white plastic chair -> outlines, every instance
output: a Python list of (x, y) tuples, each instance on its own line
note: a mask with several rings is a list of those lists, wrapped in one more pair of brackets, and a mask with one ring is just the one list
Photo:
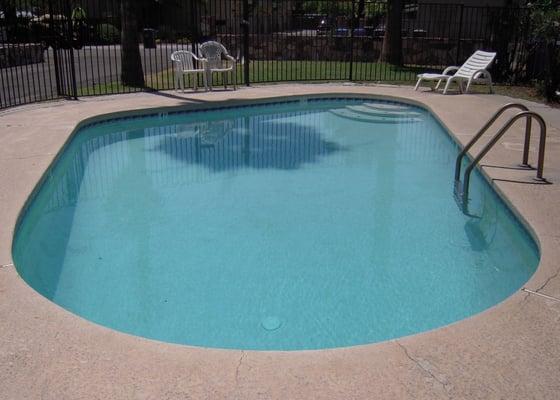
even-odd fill
[(193, 81), (193, 86), (195, 91), (198, 90), (198, 74), (202, 73), (205, 89), (208, 90), (208, 85), (205, 66), (206, 64), (206, 59), (198, 57), (190, 51), (182, 50), (172, 52), (171, 57), (174, 67), (174, 87), (176, 91), (179, 85), (181, 89), (184, 93), (184, 78), (186, 74), (188, 81), (190, 76), (191, 75), (195, 75)]
[(233, 86), (235, 90), (237, 86), (236, 65), (237, 61), (234, 57), (230, 55), (225, 47), (220, 43), (213, 41), (209, 41), (200, 45), (199, 50), (201, 55), (206, 61), (205, 65), (207, 69), (207, 79), (210, 90), (212, 90), (212, 73), (217, 72), (222, 74), (225, 89), (227, 89), (227, 73), (231, 72), (233, 79)]
[[(470, 56), (464, 64), (460, 67), (454, 66), (447, 67), (442, 74), (425, 73), (418, 75), (418, 80), (414, 90), (418, 90), (422, 81), (438, 81), (434, 89), (438, 89), (442, 81), (447, 81), (443, 93), (446, 94), (452, 82), (457, 82), (460, 93), (467, 93), (472, 83), (480, 83), (489, 85), (490, 94), (493, 92), (492, 85), (492, 78), (488, 69), (496, 57), (496, 52), (488, 52), (477, 50), (474, 54)], [(463, 91), (463, 85), (466, 81), (466, 89)], [(452, 71), (456, 71), (454, 74), (450, 75)]]

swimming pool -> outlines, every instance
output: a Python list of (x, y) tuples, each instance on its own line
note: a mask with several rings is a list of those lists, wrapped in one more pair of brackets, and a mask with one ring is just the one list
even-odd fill
[(539, 256), (536, 244), (478, 173), (472, 180), (471, 217), (463, 215), (453, 200), (453, 165), (458, 147), (426, 110), (401, 103), (363, 99), (342, 98), (297, 100), (280, 103), (184, 113), (162, 113), (140, 118), (117, 119), (83, 127), (71, 140), (34, 195), (18, 225), (12, 253), (20, 275), (41, 294), (74, 313), (117, 330), (164, 341), (210, 347), (267, 350), (317, 349), (371, 343), (436, 328), (475, 314), (503, 300), (524, 284), (535, 270)]

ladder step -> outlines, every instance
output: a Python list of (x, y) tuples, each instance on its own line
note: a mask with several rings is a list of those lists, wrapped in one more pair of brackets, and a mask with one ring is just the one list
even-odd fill
[[(525, 131), (525, 140), (522, 163), (527, 165), (530, 140), (531, 124), (534, 119), (538, 123), (540, 128), (540, 135), (538, 156), (537, 179), (543, 181), (547, 181), (542, 177), (544, 166), (544, 162), (546, 135), (546, 123), (542, 116), (533, 111), (529, 111), (525, 105), (518, 103), (511, 103), (505, 105), (496, 112), (463, 148), (456, 158), (455, 169), (454, 198), (461, 203), (463, 213), (468, 214), (468, 200), (470, 177), (471, 173), (476, 166), (490, 150), (510, 128), (516, 121), (522, 118), (526, 120)], [(463, 157), (467, 154), (468, 150), (475, 144), (503, 112), (512, 108), (516, 108), (522, 110), (508, 119), (494, 135), (472, 159), (466, 168), (462, 182), (460, 181), (461, 167)]]
[(463, 209), (463, 186), (461, 181), (457, 179), (454, 183), (454, 197), (455, 201), (461, 210)]

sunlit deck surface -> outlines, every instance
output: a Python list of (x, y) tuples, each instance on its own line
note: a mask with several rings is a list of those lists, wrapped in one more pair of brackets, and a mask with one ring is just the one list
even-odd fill
[[(496, 95), (443, 95), (431, 91), (414, 92), (411, 87), (329, 84), (288, 84), (244, 88), (234, 91), (141, 93), (45, 103), (4, 110), (0, 115), (0, 293), (0, 396), (7, 399), (281, 399), (558, 399), (560, 395), (560, 299), (560, 166), (560, 111), (543, 105)], [(18, 275), (11, 257), (12, 236), (18, 215), (31, 192), (79, 122), (98, 115), (151, 108), (180, 107), (207, 107), (219, 102), (234, 104), (249, 100), (299, 95), (323, 95), (344, 94), (388, 97), (423, 105), (437, 116), (459, 142), (465, 144), (499, 107), (510, 102), (521, 102), (544, 117), (548, 126), (548, 134), (544, 175), (552, 184), (534, 182), (535, 171), (516, 168), (522, 157), (524, 123), (518, 123), (482, 161), (484, 172), (537, 239), (541, 252), (541, 260), (537, 271), (526, 285), (505, 301), (478, 315), (436, 330), (376, 344), (329, 350), (282, 352), (262, 352), (208, 349), (162, 343), (120, 333), (87, 321), (61, 308), (35, 292)], [(538, 132), (535, 125), (530, 156), (532, 164), (536, 164)]]

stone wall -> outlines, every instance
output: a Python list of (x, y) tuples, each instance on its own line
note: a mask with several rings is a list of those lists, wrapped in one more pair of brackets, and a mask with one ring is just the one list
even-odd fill
[[(380, 54), (383, 37), (357, 37), (353, 38), (332, 36), (298, 36), (294, 34), (269, 34), (267, 35), (250, 35), (250, 59), (255, 60), (304, 60), (327, 61), (349, 61), (350, 53), (350, 47), (353, 41), (353, 61), (376, 62)], [(424, 38), (404, 37), (403, 42), (404, 64), (418, 66), (451, 65), (456, 63), (457, 57), (461, 63), (478, 48), (484, 48), (481, 40), (461, 40), (460, 55), (457, 54), (457, 41), (444, 38)], [(241, 48), (242, 38), (238, 35), (220, 35), (219, 39), (233, 55), (238, 54)]]

